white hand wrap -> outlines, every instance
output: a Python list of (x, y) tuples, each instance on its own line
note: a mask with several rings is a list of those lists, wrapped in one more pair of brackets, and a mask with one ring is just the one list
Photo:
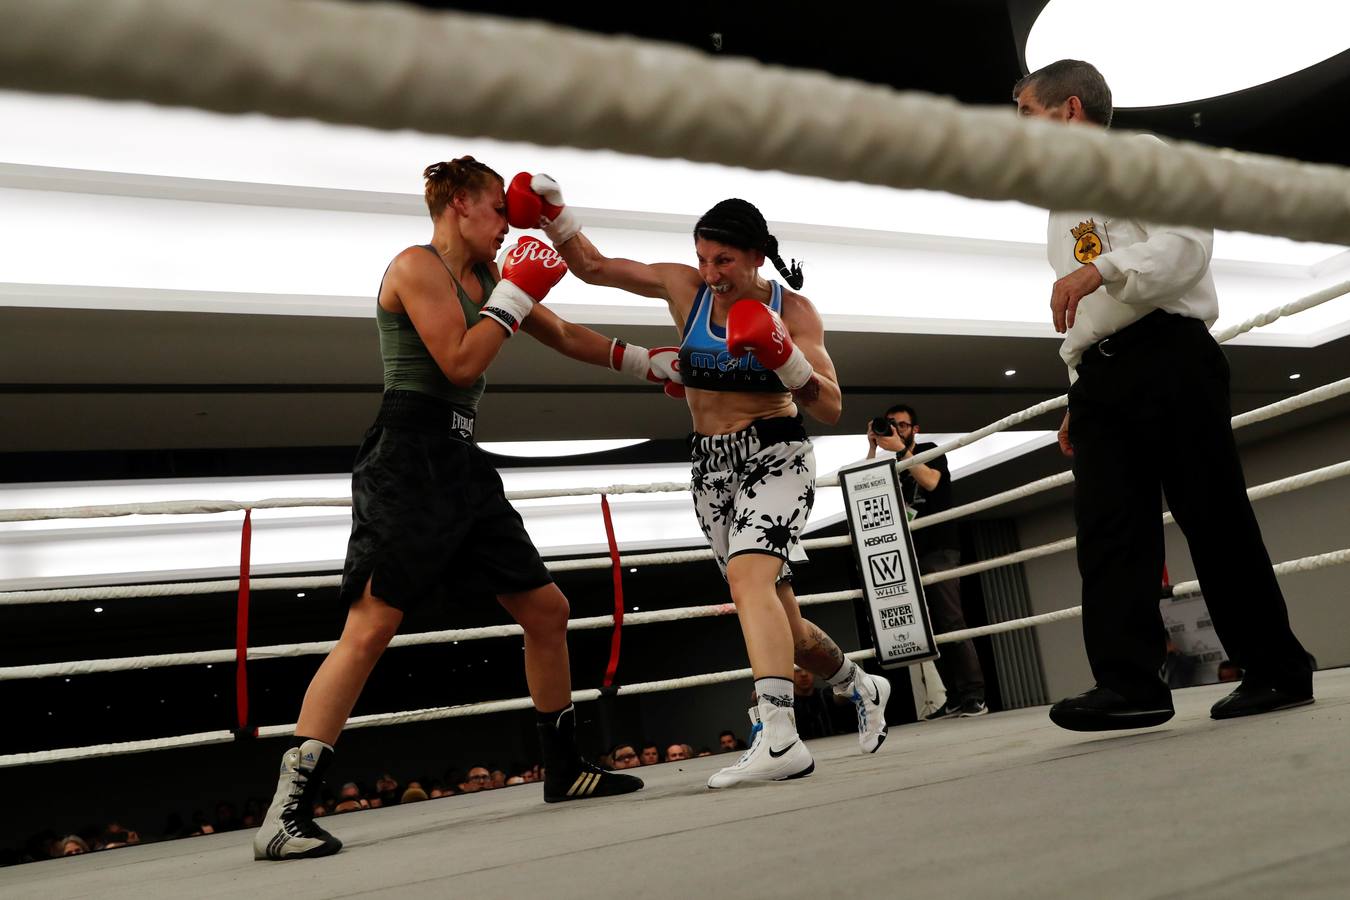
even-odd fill
[(648, 374), (651, 369), (649, 360), (650, 354), (647, 348), (614, 338), (611, 344), (611, 367), (643, 381), (648, 381)]
[(775, 373), (789, 391), (795, 391), (806, 385), (814, 375), (813, 367), (803, 352), (799, 347), (794, 346), (792, 352), (784, 363), (775, 369)]
[(498, 283), (481, 310), (479, 315), (492, 319), (505, 328), (510, 336), (516, 332), (524, 320), (534, 308), (535, 301), (519, 287), (511, 282), (503, 280)]
[(556, 218), (550, 220), (544, 219), (543, 230), (556, 249), (576, 235), (583, 229), (580, 219), (573, 213), (569, 207), (564, 207)]
[(582, 229), (581, 221), (565, 204), (560, 187), (549, 175), (541, 173), (533, 176), (531, 183), (531, 189), (542, 197), (550, 205), (561, 208), (557, 216), (551, 219), (545, 218), (541, 220), (544, 232), (556, 248), (579, 233)]

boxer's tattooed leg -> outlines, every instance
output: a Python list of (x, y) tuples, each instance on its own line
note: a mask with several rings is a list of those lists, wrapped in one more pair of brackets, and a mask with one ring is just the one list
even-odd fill
[(815, 624), (802, 618), (803, 634), (796, 638), (794, 652), (794, 662), (802, 668), (826, 680), (836, 674), (845, 661), (844, 654), (835, 642)]

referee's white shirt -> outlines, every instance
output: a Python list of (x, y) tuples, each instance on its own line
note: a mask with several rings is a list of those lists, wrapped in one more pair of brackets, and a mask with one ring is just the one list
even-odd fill
[[(1058, 279), (1091, 262), (1104, 278), (1102, 286), (1079, 302), (1073, 327), (1067, 333), (1059, 353), (1069, 369), (1070, 382), (1076, 380), (1076, 367), (1086, 349), (1157, 309), (1203, 320), (1210, 328), (1218, 318), (1218, 301), (1210, 269), (1214, 232), (1210, 229), (1153, 224), (1133, 218), (1108, 216), (1082, 211), (1052, 211), (1049, 217), (1047, 241), (1048, 259)], [(1162, 142), (1152, 135), (1140, 135), (1138, 139)]]

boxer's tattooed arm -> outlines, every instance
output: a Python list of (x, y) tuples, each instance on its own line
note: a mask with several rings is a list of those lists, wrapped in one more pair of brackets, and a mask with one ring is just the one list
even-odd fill
[(836, 674), (844, 664), (845, 660), (844, 654), (833, 640), (815, 624), (803, 618), (806, 634), (796, 641), (794, 660), (798, 666), (826, 680)]
[(814, 402), (820, 398), (821, 392), (820, 382), (817, 376), (813, 375), (805, 385), (792, 392), (795, 399), (808, 404)]

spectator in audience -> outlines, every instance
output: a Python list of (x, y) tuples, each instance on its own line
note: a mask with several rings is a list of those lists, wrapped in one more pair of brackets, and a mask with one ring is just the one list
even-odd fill
[(215, 830), (218, 834), (239, 829), (241, 825), (238, 818), (235, 806), (227, 801), (222, 801), (216, 806)]
[(613, 767), (620, 770), (637, 767), (642, 765), (637, 753), (632, 744), (618, 744), (612, 750), (610, 756)]
[[(946, 688), (947, 700), (943, 707), (924, 717), (928, 720), (958, 717), (975, 717), (987, 714), (983, 672), (973, 642), (968, 640), (944, 645), (935, 664)], [(952, 503), (952, 485), (947, 456), (942, 454), (924, 464), (916, 465), (900, 473), (900, 486), (906, 506), (913, 518), (921, 518), (951, 509)], [(877, 455), (878, 448), (894, 452), (898, 462), (936, 447), (936, 443), (919, 441), (920, 425), (918, 413), (907, 404), (896, 404), (868, 425), (869, 460)], [(912, 533), (912, 541), (920, 573), (929, 574), (956, 568), (961, 562), (959, 530), (954, 522), (945, 522)], [(934, 632), (939, 633), (966, 629), (961, 598), (959, 579), (951, 579), (924, 587)]]
[(815, 675), (796, 666), (794, 672), (794, 709), (798, 733), (803, 739), (811, 739), (854, 731), (853, 707), (848, 698), (838, 696), (832, 691), (821, 691), (817, 689)]
[(262, 820), (265, 809), (264, 802), (261, 798), (251, 797), (245, 802), (243, 815), (241, 819), (241, 827), (246, 828), (255, 828), (259, 826)]
[(657, 764), (661, 762), (660, 750), (659, 745), (649, 742), (643, 745), (641, 749), (640, 756), (641, 764), (645, 766)]
[(139, 836), (134, 832), (130, 832), (119, 830), (110, 830), (106, 831), (100, 843), (100, 848), (105, 850), (119, 848), (131, 844), (139, 843)]
[(120, 821), (113, 821), (106, 826), (99, 840), (100, 849), (109, 849), (123, 846), (129, 844), (135, 844), (140, 842), (140, 836), (135, 830), (125, 827)]
[(76, 830), (76, 834), (81, 837), (92, 851), (96, 851), (101, 848), (101, 842), (103, 830), (96, 825), (91, 823), (86, 825), (81, 828)]
[(685, 745), (679, 744), (671, 744), (666, 751), (666, 761), (669, 762), (686, 760), (692, 757), (686, 750)]
[(375, 795), (371, 800), (378, 798), (383, 806), (390, 806), (398, 802), (402, 792), (400, 782), (390, 773), (385, 772), (375, 780)]
[(194, 836), (215, 833), (215, 829), (206, 819), (205, 813), (202, 810), (198, 809), (193, 811), (191, 818), (192, 824), (189, 832), (189, 836)]
[(506, 781), (506, 786), (513, 786), (527, 783), (521, 775), (512, 775)]
[(1243, 677), (1243, 670), (1230, 660), (1226, 659), (1220, 662), (1217, 672), (1217, 677), (1219, 682), (1235, 682), (1240, 681)]
[(370, 802), (362, 796), (362, 792), (358, 784), (354, 782), (348, 782), (343, 785), (339, 793), (338, 800), (332, 811), (336, 814), (340, 814), (370, 808)]
[(414, 781), (407, 788), (401, 795), (400, 804), (424, 801), (428, 799), (428, 795), (424, 789)]
[(702, 747), (695, 756), (699, 757), (712, 756), (713, 754), (712, 750), (707, 747)]
[(746, 745), (730, 730), (725, 730), (719, 733), (719, 752), (729, 752), (746, 749)]
[(493, 769), (490, 774), (491, 776), (491, 789), (499, 789), (505, 786), (506, 780), (506, 775), (504, 771), (500, 769)]
[(88, 844), (84, 839), (77, 835), (72, 834), (65, 837), (61, 843), (61, 856), (70, 856), (84, 854), (89, 852), (90, 848)]
[(469, 769), (466, 780), (460, 786), (460, 790), (464, 793), (474, 793), (492, 788), (492, 777), (490, 772), (486, 767), (476, 766)]

